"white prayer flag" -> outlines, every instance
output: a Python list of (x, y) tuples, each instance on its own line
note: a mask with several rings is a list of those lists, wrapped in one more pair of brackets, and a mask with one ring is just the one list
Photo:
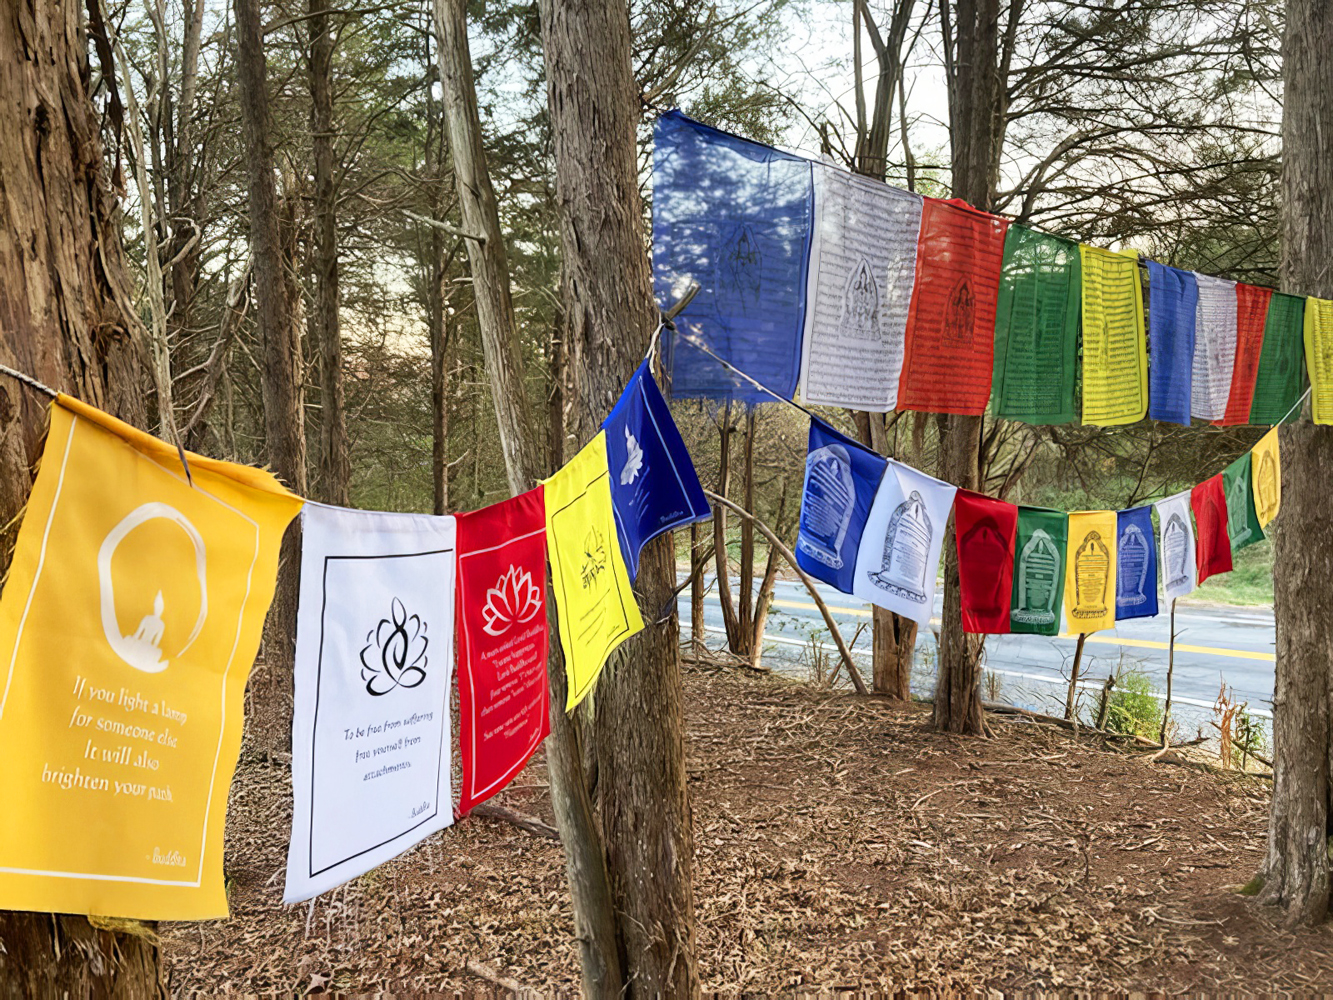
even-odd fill
[(1236, 282), (1212, 276), (1195, 274), (1198, 290), (1195, 340), (1192, 367), (1191, 416), (1203, 420), (1221, 420), (1225, 416), (1233, 377), (1238, 330), (1238, 310)]
[(881, 412), (896, 409), (905, 345), (905, 333), (914, 280), (923, 201), (922, 197), (867, 177), (815, 163), (815, 207), (801, 371), (802, 395), (807, 402)]
[(295, 706), (292, 735), (293, 820), (284, 903), (300, 902), (363, 874), (452, 823), (450, 696), (455, 624), (455, 521), (454, 517), (367, 512), (307, 505), (304, 511), (300, 591), (295, 662)]
[(927, 627), (932, 613), (943, 538), (957, 488), (890, 459), (877, 491), (858, 549), (853, 588), (854, 595)]
[(1195, 534), (1191, 518), (1191, 491), (1185, 491), (1154, 503), (1159, 522), (1159, 558), (1161, 565), (1163, 591), (1166, 599), (1170, 600), (1189, 595), (1197, 587), (1197, 571), (1195, 551)]

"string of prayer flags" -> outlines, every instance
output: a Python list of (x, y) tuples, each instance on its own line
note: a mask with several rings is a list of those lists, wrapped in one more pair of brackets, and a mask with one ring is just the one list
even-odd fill
[(1195, 534), (1191, 519), (1191, 491), (1184, 491), (1154, 503), (1159, 525), (1159, 548), (1162, 576), (1162, 592), (1168, 601), (1189, 595), (1197, 587), (1197, 575)]
[(1248, 424), (1252, 409), (1268, 311), (1273, 294), (1272, 289), (1241, 283), (1236, 285), (1237, 305), (1237, 338), (1230, 394), (1221, 424), (1225, 426)]
[(999, 289), (994, 342), (993, 405), (996, 416), (1036, 424), (1057, 424), (1071, 422), (1076, 416), (1075, 402), (1081, 278), (1077, 244), (1014, 224), (1007, 229)]
[(1066, 575), (1065, 607), (1069, 628), (1080, 633), (1088, 633), (1114, 627), (1117, 589), (1117, 556), (1116, 547), (1118, 520), (1115, 511), (1094, 511), (1090, 512), (1071, 512), (1068, 517), (1070, 565)]
[(940, 556), (947, 523), (957, 488), (890, 459), (879, 483), (858, 548), (852, 593), (861, 599), (927, 626), (933, 610)]
[(566, 712), (571, 711), (588, 695), (612, 650), (644, 627), (616, 536), (616, 521), (612, 503), (605, 431), (601, 431), (566, 465), (545, 482), (547, 548), (559, 630), (567, 678)]
[(619, 543), (631, 581), (637, 578), (640, 553), (646, 544), (668, 530), (711, 517), (711, 508), (699, 482), (693, 464), (668, 407), (652, 374), (647, 360), (632, 375), (622, 395), (602, 425), (606, 436), (611, 493)]
[(786, 398), (795, 392), (799, 371), (813, 202), (810, 161), (722, 132), (673, 111), (660, 116), (655, 127), (653, 220), (654, 280), (659, 308), (668, 309), (696, 282), (700, 290), (675, 319), (675, 331), (666, 331), (663, 354), (672, 396), (757, 402), (770, 398), (690, 343), (691, 337)]
[(813, 417), (810, 423), (804, 484), (796, 549), (797, 564), (810, 575), (833, 586), (842, 593), (851, 594), (862, 536), (888, 461)]
[(982, 415), (989, 401), (993, 368), (995, 319), (1007, 220), (975, 210), (960, 200), (925, 199), (917, 255), (916, 277), (909, 313), (898, 408), (943, 413)]
[(908, 314), (916, 270), (917, 245), (922, 221), (922, 197), (878, 180), (815, 163), (815, 209), (801, 373), (802, 394), (807, 402), (878, 412), (893, 410), (897, 404)]
[(1265, 537), (1257, 513), (1253, 488), (1252, 453), (1247, 452), (1223, 470), (1223, 485), (1226, 499), (1227, 523), (1230, 547), (1233, 554)]
[(1296, 404), (1303, 390), (1303, 332), (1305, 301), (1304, 297), (1274, 292), (1270, 298), (1266, 317), (1249, 423), (1259, 425), (1274, 425), (1284, 418)]
[(1105, 426), (1135, 423), (1148, 413), (1147, 361), (1141, 287), (1137, 252), (1121, 253), (1080, 245), (1082, 288), (1082, 423)]
[(1274, 427), (1257, 442), (1250, 454), (1253, 500), (1257, 521), (1261, 529), (1266, 529), (1279, 512), (1281, 495), (1281, 473), (1278, 429)]
[(1015, 505), (966, 490), (959, 490), (955, 500), (955, 538), (958, 551), (963, 630), (972, 633), (1009, 633), (1018, 511)]
[(293, 818), (284, 896), (286, 904), (311, 898), (371, 870), (453, 823), (451, 772), (452, 742), (450, 712), (455, 622), (456, 523), (452, 516), (388, 513), (310, 506), (303, 512), (300, 595), (297, 624), (292, 752)]
[(1220, 421), (1225, 414), (1230, 391), (1236, 351), (1238, 313), (1236, 283), (1226, 279), (1196, 273), (1194, 277), (1198, 287), (1196, 333), (1192, 372), (1191, 412), (1193, 417), (1210, 421)]
[(1191, 416), (1192, 369), (1194, 350), (1198, 287), (1192, 272), (1148, 261), (1146, 265), (1149, 277), (1149, 309), (1148, 332), (1152, 362), (1149, 369), (1150, 385), (1148, 417), (1189, 427)]
[(1116, 621), (1155, 616), (1158, 614), (1158, 585), (1157, 550), (1151, 506), (1141, 506), (1117, 511)]
[(1015, 633), (1046, 635), (1058, 635), (1064, 586), (1068, 531), (1067, 516), (1064, 512), (1042, 508), (1019, 506), (1017, 510), (1016, 557), (1014, 566), (1009, 631)]
[(190, 454), (188, 480), (176, 448), (62, 393), (51, 406), (44, 456), (27, 505), (0, 605), (0, 760), (0, 908), (159, 920), (203, 919), (227, 915), (223, 874), (223, 834), (228, 794), (241, 742), (244, 691), (275, 585), (280, 541), (302, 503), (267, 472)]
[(1231, 571), (1233, 567), (1227, 517), (1227, 507), (1223, 477), (1220, 473), (1196, 485), (1191, 491), (1191, 504), (1196, 526), (1196, 549), (1197, 581), (1200, 585), (1210, 576)]
[(1312, 420), (1317, 424), (1333, 424), (1333, 300), (1329, 300), (1307, 297), (1304, 316), (1304, 348), (1311, 386)]
[(516, 776), (549, 733), (549, 689), (547, 671), (549, 638), (546, 597), (546, 519), (543, 487), (476, 511), (457, 516), (457, 631), (460, 744), (462, 781), (457, 812), (460, 817), (504, 788)]

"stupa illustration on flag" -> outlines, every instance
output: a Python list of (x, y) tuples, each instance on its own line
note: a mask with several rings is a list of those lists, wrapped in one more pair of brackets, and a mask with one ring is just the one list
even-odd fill
[(1046, 530), (1037, 528), (1018, 554), (1018, 600), (1010, 612), (1013, 623), (1028, 625), (1050, 625), (1056, 621), (1059, 592), (1062, 582), (1062, 552)]

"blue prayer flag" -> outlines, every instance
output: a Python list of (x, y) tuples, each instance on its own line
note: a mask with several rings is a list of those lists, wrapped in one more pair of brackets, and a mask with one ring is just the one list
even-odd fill
[(612, 499), (620, 545), (631, 581), (636, 579), (641, 549), (660, 534), (689, 523), (710, 518), (711, 510), (685, 446), (646, 360), (634, 373), (622, 395), (604, 422)]
[(1148, 261), (1149, 285), (1149, 418), (1190, 426), (1192, 375), (1198, 293), (1197, 281), (1191, 272)]
[(796, 552), (798, 564), (810, 575), (832, 585), (844, 593), (852, 594), (859, 546), (887, 461), (818, 419), (811, 418), (809, 441)]
[(1156, 616), (1158, 612), (1156, 539), (1152, 522), (1152, 507), (1148, 505), (1118, 511), (1116, 620)]
[(695, 297), (676, 318), (677, 333), (664, 337), (664, 359), (671, 396), (759, 402), (772, 399), (691, 344), (691, 338), (786, 398), (794, 396), (799, 374), (813, 210), (812, 166), (808, 160), (722, 132), (673, 111), (659, 117), (655, 132), (653, 203), (653, 249), (655, 292), (663, 310), (678, 301), (694, 281), (701, 287)]

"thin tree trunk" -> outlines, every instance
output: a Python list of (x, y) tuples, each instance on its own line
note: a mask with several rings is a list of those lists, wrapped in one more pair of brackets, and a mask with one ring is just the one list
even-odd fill
[[(696, 656), (704, 650), (705, 614), (704, 597), (705, 587), (702, 570), (693, 573), (690, 588), (691, 626), (691, 648)], [(704, 548), (703, 530), (699, 522), (690, 525), (690, 539), (691, 567), (693, 571), (702, 557)]]
[[(742, 641), (742, 647), (733, 651), (747, 658), (753, 652), (748, 639), (753, 635), (754, 589), (754, 533), (753, 522), (743, 518), (740, 527), (741, 541), (738, 596), (738, 633)], [(743, 505), (748, 512), (756, 515), (754, 499), (754, 441), (756, 425), (756, 407), (751, 405), (746, 408), (742, 469), (743, 481), (742, 485)]]
[(1077, 640), (1071, 675), (1067, 691), (1066, 705), (1063, 717), (1067, 720), (1073, 720), (1078, 685), (1087, 635), (1086, 633), (1079, 633)]
[(1171, 601), (1169, 636), (1168, 665), (1165, 698), (1162, 721), (1159, 734), (1159, 741), (1163, 747), (1167, 747), (1167, 732), (1169, 727), (1172, 704), (1174, 665), (1174, 656), (1176, 636), (1175, 620), (1176, 604), (1176, 598)]
[[(1333, 429), (1301, 419), (1282, 430), (1283, 498), (1274, 541), (1274, 595), (1277, 641), (1277, 676), (1273, 706), (1274, 784), (1261, 901), (1282, 907), (1293, 922), (1322, 922), (1329, 910), (1330, 760), (1330, 685), (1333, 681), (1333, 590), (1323, 583), (1333, 575), (1333, 520), (1327, 500), (1327, 470), (1333, 467)], [(1322, 0), (1291, 0), (1285, 6), (1283, 151), (1280, 201), (1282, 212), (1282, 282), (1287, 291), (1333, 298), (1333, 293), (1333, 114), (1333, 7)]]
[[(714, 506), (713, 518), (715, 577), (723, 623), (730, 652), (739, 655), (743, 645), (740, 627), (731, 589), (726, 507)], [(731, 403), (729, 400), (723, 412), (720, 428), (719, 481), (717, 493), (724, 499), (729, 499), (729, 490), (731, 478), (730, 443), (734, 429), (731, 423)]]
[[(497, 203), (486, 165), (467, 34), (465, 0), (434, 0), (445, 115), (464, 229), (482, 239), (467, 238), (482, 343), (510, 488), (515, 494), (534, 486), (543, 473), (540, 440), (524, 385), (518, 335), (510, 290), (506, 248), (499, 221)], [(552, 641), (549, 663), (551, 736), (545, 744), (552, 805), (565, 849), (567, 874), (580, 950), (584, 994), (591, 998), (618, 998), (624, 985), (621, 944), (608, 867), (583, 774), (582, 751), (575, 721), (565, 713), (566, 679), (559, 644)], [(547, 602), (552, 631), (557, 627), (553, 603)], [(597, 692), (601, 703), (606, 683)]]
[[(591, 438), (641, 359), (657, 320), (638, 181), (636, 138), (639, 102), (631, 65), (630, 16), (625, 0), (541, 0), (540, 8), (562, 244), (562, 287), (572, 388), (571, 418), (580, 442)], [(684, 754), (684, 726), (671, 539), (666, 535), (645, 548), (636, 585), (647, 628), (613, 656), (595, 694), (599, 802), (624, 963), (626, 997), (691, 997), (699, 995), (693, 892), (693, 841)]]
[[(41, 0), (16, 0), (0, 16), (0, 148), (0, 361), (144, 427), (146, 414), (140, 392), (138, 356), (127, 329), (128, 296), (117, 206), (105, 176), (97, 116), (89, 96), (88, 40), (82, 20), (82, 6)], [(148, 938), (94, 928), (83, 916), (0, 911), (0, 1000), (54, 997), (142, 998), (162, 994), (159, 952)], [(26, 501), (46, 419), (46, 401), (7, 378), (0, 378), (0, 522), (10, 524)], [(0, 539), (0, 567), (7, 565), (15, 536), (11, 527)]]
[(431, 232), (432, 259), (428, 265), (430, 288), (428, 292), (429, 306), (432, 406), (432, 474), (433, 510), (436, 515), (445, 515), (449, 509), (448, 452), (449, 416), (448, 399), (449, 359), (447, 347), (447, 299), (445, 295), (446, 274), (441, 259), (443, 252), (442, 241), (437, 232)]
[(911, 669), (918, 627), (916, 622), (878, 607), (873, 607), (873, 691), (906, 701), (911, 699)]

